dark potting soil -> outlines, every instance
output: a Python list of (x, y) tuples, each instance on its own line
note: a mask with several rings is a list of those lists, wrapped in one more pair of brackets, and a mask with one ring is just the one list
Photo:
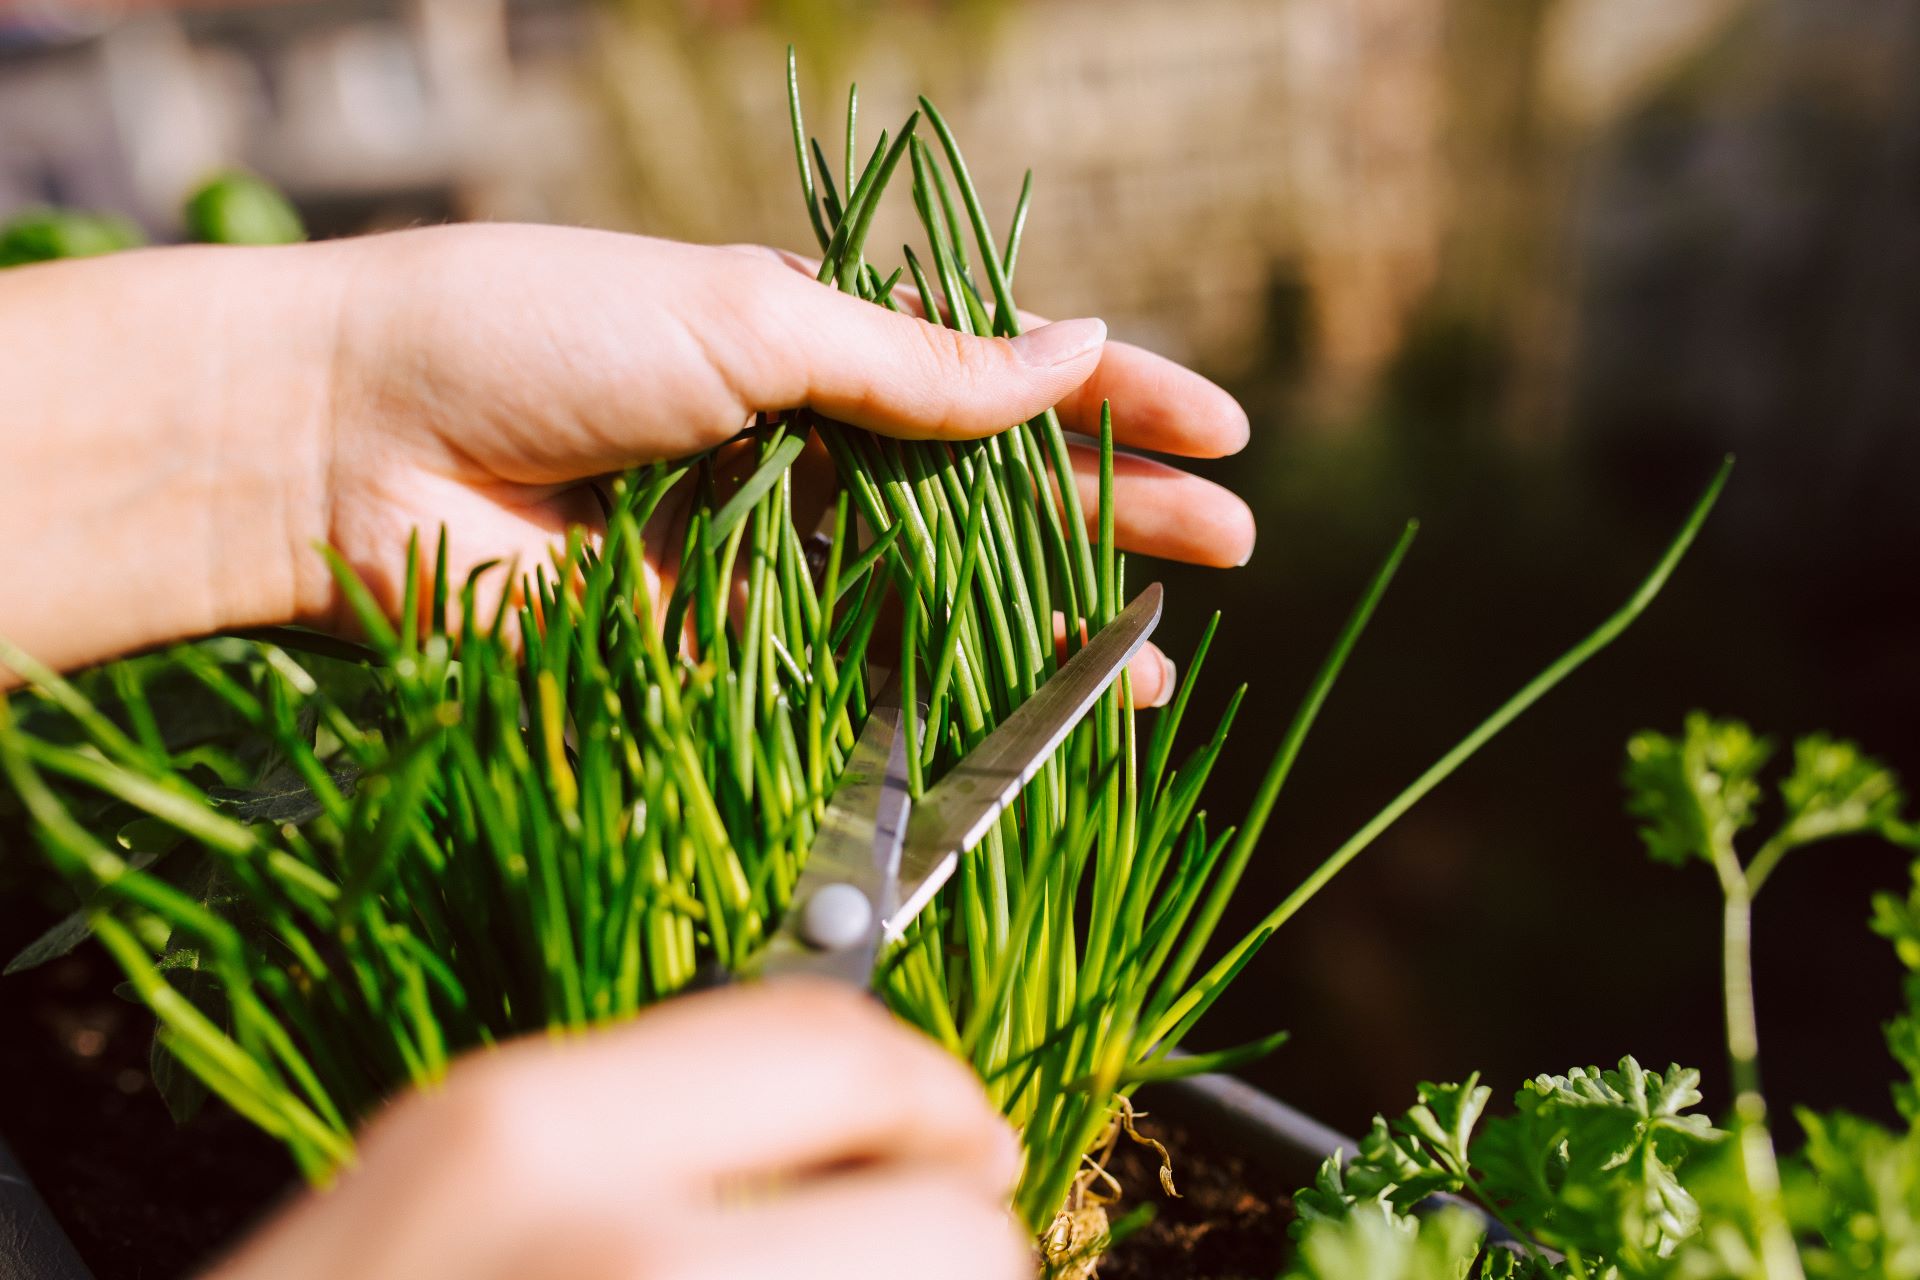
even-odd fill
[(1128, 1195), (1109, 1211), (1117, 1221), (1143, 1200), (1154, 1204), (1154, 1220), (1116, 1245), (1099, 1267), (1099, 1280), (1271, 1280), (1278, 1275), (1289, 1253), (1287, 1229), (1293, 1218), (1289, 1186), (1233, 1156), (1221, 1154), (1179, 1122), (1144, 1112), (1136, 1125), (1142, 1135), (1162, 1142), (1170, 1151), (1177, 1199), (1167, 1197), (1159, 1187), (1159, 1157), (1148, 1149), (1123, 1140), (1110, 1167)]
[[(297, 1174), (280, 1146), (214, 1100), (184, 1127), (175, 1124), (148, 1076), (151, 1015), (113, 993), (120, 974), (95, 946), (86, 947), (41, 969), (0, 979), (0, 1131), (98, 1280), (166, 1280), (193, 1275), (297, 1187)], [(1286, 1256), (1287, 1190), (1234, 1157), (1218, 1155), (1177, 1122), (1148, 1115), (1138, 1127), (1170, 1148), (1180, 1199), (1170, 1199), (1159, 1189), (1157, 1156), (1124, 1142), (1112, 1167), (1129, 1194), (1114, 1211), (1116, 1219), (1145, 1199), (1157, 1208), (1154, 1220), (1118, 1245), (1100, 1267), (1101, 1280), (1272, 1280)]]
[(177, 1126), (155, 1089), (147, 1068), (153, 1021), (147, 1011), (113, 994), (120, 973), (96, 946), (84, 945), (71, 955), (30, 972), (0, 978), (0, 1132), (98, 1280), (171, 1280), (199, 1270), (297, 1185), (297, 1173), (280, 1146), (214, 1100), (185, 1126)]

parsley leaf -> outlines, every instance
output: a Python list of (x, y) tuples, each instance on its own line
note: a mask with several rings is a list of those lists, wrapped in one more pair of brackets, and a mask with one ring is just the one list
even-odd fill
[(1434, 1194), (1460, 1192), (1467, 1178), (1471, 1135), (1492, 1091), (1478, 1084), (1477, 1073), (1462, 1084), (1421, 1083), (1416, 1105), (1392, 1121), (1377, 1115), (1351, 1163), (1342, 1171), (1334, 1160), (1323, 1166), (1315, 1189), (1330, 1206), (1338, 1203), (1350, 1207), (1366, 1202), (1380, 1202), (1404, 1212)]
[[(1417, 1253), (1420, 1232), (1409, 1214), (1436, 1193), (1464, 1193), (1477, 1197), (1502, 1221), (1522, 1226), (1540, 1243), (1567, 1255), (1566, 1269), (1546, 1255), (1490, 1248), (1472, 1274), (1482, 1280), (1568, 1275), (1598, 1277), (1612, 1268), (1641, 1275), (1698, 1230), (1701, 1212), (1677, 1172), (1690, 1155), (1725, 1136), (1694, 1110), (1701, 1100), (1698, 1072), (1676, 1067), (1648, 1072), (1629, 1056), (1614, 1070), (1587, 1068), (1532, 1079), (1517, 1093), (1515, 1113), (1483, 1120), (1491, 1092), (1475, 1075), (1458, 1084), (1421, 1084), (1417, 1103), (1397, 1119), (1377, 1118), (1352, 1162), (1343, 1166), (1338, 1155), (1323, 1164), (1313, 1186), (1295, 1193), (1296, 1229), (1305, 1277), (1338, 1274), (1424, 1280), (1439, 1258)], [(1443, 1254), (1464, 1268), (1473, 1255)], [(1348, 1272), (1325, 1270), (1337, 1260)], [(1308, 1259), (1310, 1242), (1321, 1252)]]
[(1636, 734), (1628, 743), (1625, 779), (1629, 794), (1628, 811), (1642, 822), (1640, 835), (1653, 859), (1681, 866), (1695, 857), (1711, 861), (1715, 849), (1729, 847), (1737, 832), (1753, 823), (1761, 789), (1756, 778), (1771, 753), (1771, 745), (1739, 721), (1712, 719), (1697, 711), (1688, 716), (1681, 740), (1653, 731)]
[(1679, 1179), (1678, 1168), (1695, 1149), (1724, 1137), (1703, 1115), (1689, 1113), (1700, 1101), (1698, 1072), (1673, 1066), (1667, 1072), (1647, 1071), (1629, 1056), (1614, 1070), (1576, 1069), (1563, 1076), (1540, 1076), (1527, 1083), (1516, 1097), (1517, 1115), (1491, 1122), (1473, 1154), (1486, 1194), (1503, 1203), (1546, 1244), (1569, 1253), (1636, 1264), (1667, 1256), (1699, 1227), (1700, 1209)]
[(1854, 744), (1817, 733), (1797, 740), (1793, 772), (1782, 782), (1780, 789), (1787, 815), (1781, 836), (1797, 846), (1847, 834), (1884, 833), (1898, 821), (1903, 799), (1896, 776), (1882, 764), (1861, 752)]
[(1841, 1113), (1824, 1116), (1803, 1110), (1798, 1116), (1808, 1139), (1802, 1155), (1806, 1176), (1797, 1180), (1793, 1204), (1797, 1226), (1805, 1233), (1817, 1233), (1823, 1244), (1803, 1250), (1808, 1275), (1816, 1280), (1915, 1280), (1920, 1277), (1920, 1128), (1896, 1135), (1869, 1121)]
[(1465, 1211), (1451, 1208), (1417, 1218), (1398, 1215), (1377, 1206), (1341, 1219), (1325, 1219), (1314, 1222), (1302, 1235), (1293, 1265), (1285, 1275), (1288, 1280), (1464, 1280), (1474, 1268), (1475, 1259), (1480, 1254), (1483, 1232), (1480, 1222)]

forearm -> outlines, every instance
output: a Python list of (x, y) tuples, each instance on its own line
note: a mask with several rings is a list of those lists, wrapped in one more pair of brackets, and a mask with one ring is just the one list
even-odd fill
[(167, 249), (13, 270), (0, 276), (0, 637), (61, 670), (226, 628), (284, 622), (299, 616), (310, 570), (294, 552), (324, 533), (325, 429), (341, 275), (326, 247), (289, 249)]

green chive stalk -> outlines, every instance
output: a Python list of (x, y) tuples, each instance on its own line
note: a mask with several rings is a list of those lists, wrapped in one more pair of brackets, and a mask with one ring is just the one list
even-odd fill
[[(911, 766), (917, 790), (937, 780), (1057, 669), (1056, 614), (1069, 652), (1114, 615), (1130, 594), (1114, 533), (1112, 412), (1101, 414), (1099, 500), (1089, 533), (1060, 420), (1050, 411), (983, 442), (900, 442), (798, 412), (744, 434), (756, 466), (725, 493), (711, 457), (639, 471), (612, 486), (603, 537), (573, 536), (549, 566), (499, 566), (450, 582), (443, 537), (431, 567), (415, 560), (397, 625), (342, 564), (335, 573), (368, 638), (362, 647), (287, 630), (256, 634), (235, 658), (195, 646), (114, 669), (110, 713), (26, 655), (0, 644), (0, 659), (33, 681), (22, 707), (66, 722), (60, 733), (30, 731), (0, 702), (0, 767), (26, 804), (47, 857), (86, 893), (93, 929), (159, 1019), (163, 1044), (208, 1088), (283, 1142), (316, 1180), (351, 1157), (353, 1125), (397, 1088), (439, 1079), (455, 1054), (518, 1034), (593, 1027), (680, 992), (710, 965), (747, 970), (781, 914), (866, 710), (865, 668), (883, 610), (903, 615), (898, 660), (927, 711)], [(1383, 829), (1523, 710), (1620, 633), (1665, 581), (1719, 490), (1717, 479), (1654, 574), (1627, 607), (1552, 666), (1383, 810), (1255, 928), (1202, 967), (1304, 740), (1412, 542), (1410, 524), (1366, 586), (1287, 728), (1254, 805), (1237, 826), (1216, 826), (1200, 803), (1246, 686), (1199, 745), (1174, 757), (1218, 620), (1209, 625), (1170, 703), (1143, 733), (1125, 677), (1105, 695), (886, 956), (875, 980), (891, 1007), (972, 1065), (1026, 1146), (1015, 1209), (1056, 1258), (1098, 1246), (1056, 1226), (1087, 1188), (1086, 1167), (1135, 1086), (1239, 1065), (1278, 1047), (1284, 1032), (1209, 1054), (1169, 1056), (1270, 936)], [(1032, 191), (1030, 175), (1004, 235), (991, 227), (955, 136), (930, 101), (858, 163), (850, 94), (842, 181), (804, 125), (789, 57), (794, 156), (824, 284), (977, 335), (1019, 332), (1012, 282)], [(183, 673), (242, 730), (232, 741), (178, 740), (152, 705), (148, 684)], [(794, 519), (792, 463), (813, 438), (832, 456), (840, 485), (822, 558)], [(886, 277), (867, 259), (867, 238), (889, 181), (904, 174), (926, 241)], [(646, 532), (676, 486), (692, 496), (664, 598), (648, 591)], [(224, 999), (210, 1011), (178, 979), (184, 956)], [(482, 613), (486, 573), (512, 579), (509, 603)]]

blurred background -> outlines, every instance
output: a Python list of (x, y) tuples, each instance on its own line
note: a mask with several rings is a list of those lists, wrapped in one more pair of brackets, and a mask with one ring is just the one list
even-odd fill
[[(1634, 1055), (1705, 1066), (1712, 1106), (1726, 1100), (1717, 1004), (1717, 896), (1707, 872), (1649, 865), (1619, 804), (1624, 740), (1701, 707), (1785, 736), (1822, 728), (1857, 739), (1920, 784), (1920, 7), (1903, 0), (950, 0), (891, 5), (840, 0), (400, 0), (94, 5), (0, 2), (0, 219), (43, 203), (117, 211), (170, 238), (183, 195), (214, 169), (244, 165), (283, 187), (317, 235), (341, 235), (452, 218), (539, 220), (806, 247), (784, 109), (783, 50), (797, 44), (812, 131), (837, 140), (847, 82), (858, 78), (864, 145), (927, 91), (951, 118), (997, 219), (1006, 219), (1027, 167), (1037, 175), (1019, 295), (1042, 313), (1105, 315), (1115, 333), (1183, 359), (1237, 391), (1255, 420), (1247, 454), (1211, 468), (1254, 502), (1263, 532), (1253, 564), (1231, 574), (1137, 565), (1174, 589), (1167, 648), (1179, 658), (1217, 607), (1226, 617), (1197, 705), (1216, 711), (1240, 680), (1253, 687), (1210, 805), (1219, 823), (1238, 816), (1321, 653), (1406, 516), (1422, 518), (1421, 538), (1310, 740), (1235, 913), (1250, 922), (1451, 742), (1628, 594), (1726, 451), (1740, 463), (1703, 541), (1645, 621), (1407, 818), (1276, 938), (1194, 1041), (1203, 1048), (1288, 1026), (1295, 1040), (1250, 1076), (1341, 1127), (1408, 1103), (1415, 1081), (1482, 1070), (1501, 1093), (1532, 1073)], [(1870, 891), (1903, 886), (1905, 866), (1881, 848), (1838, 844), (1795, 856), (1758, 909), (1763, 1055), (1774, 1100), (1891, 1113), (1879, 1023), (1900, 1000), (1894, 958), (1864, 927)], [(911, 210), (896, 207), (872, 243), (898, 242)]]

